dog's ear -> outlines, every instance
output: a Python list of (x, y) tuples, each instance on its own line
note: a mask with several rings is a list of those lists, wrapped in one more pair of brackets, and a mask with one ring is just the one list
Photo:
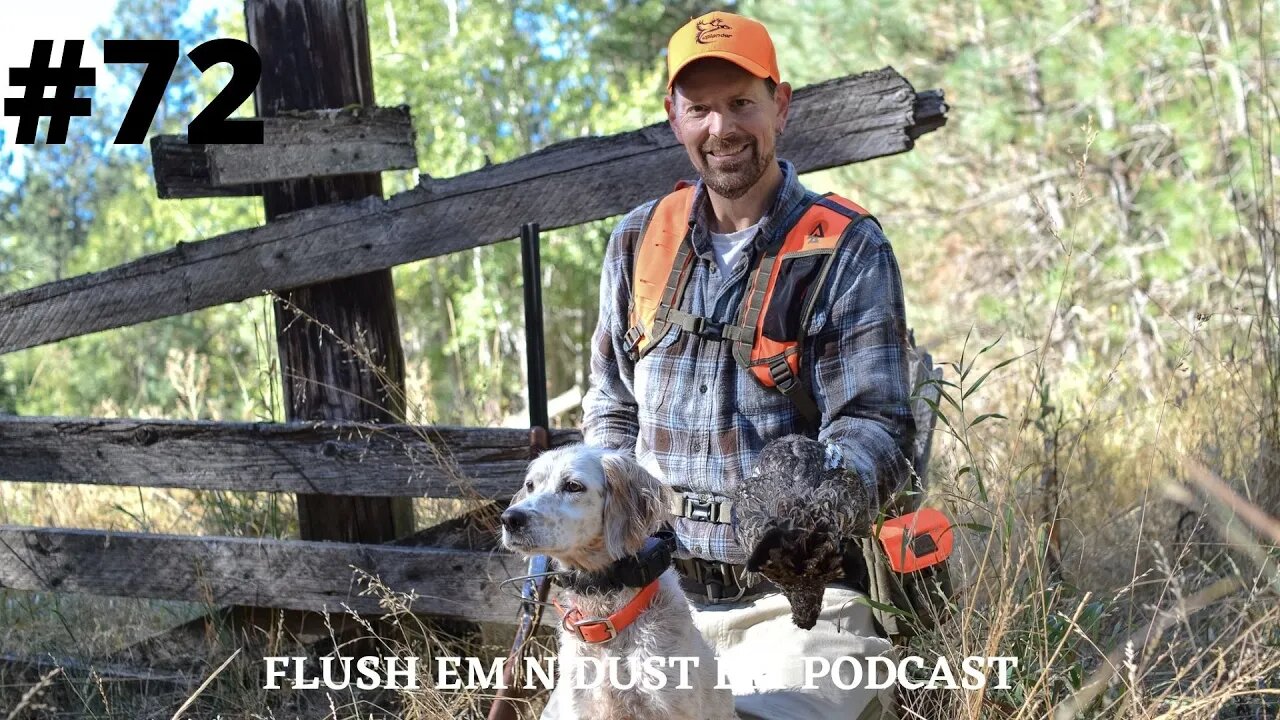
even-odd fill
[(610, 557), (616, 560), (638, 551), (652, 532), (656, 531), (665, 519), (667, 488), (631, 458), (621, 453), (607, 453), (600, 458), (605, 480), (604, 497), (604, 533), (606, 550)]

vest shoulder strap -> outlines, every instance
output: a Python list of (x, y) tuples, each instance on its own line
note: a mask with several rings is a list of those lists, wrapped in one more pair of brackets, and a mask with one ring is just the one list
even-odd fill
[(658, 312), (663, 305), (670, 307), (678, 300), (677, 296), (688, 258), (687, 237), (694, 193), (694, 187), (682, 187), (660, 199), (650, 211), (634, 258), (628, 332), (626, 342), (628, 352), (638, 355), (644, 353), (667, 330), (665, 314)]
[[(810, 427), (816, 429), (820, 421), (820, 412), (810, 390), (801, 379), (801, 363), (807, 327), (846, 230), (853, 224), (871, 216), (864, 208), (841, 196), (830, 194), (814, 198), (787, 233), (781, 245), (763, 257), (758, 264), (737, 323), (749, 332), (750, 340), (735, 345), (734, 354), (739, 363), (748, 369), (762, 386), (775, 389), (791, 399)], [(786, 259), (817, 255), (821, 258), (803, 284), (795, 278), (782, 279)], [(766, 314), (771, 312), (795, 314), (795, 334), (789, 337), (766, 336)], [(789, 295), (798, 291), (800, 296)]]

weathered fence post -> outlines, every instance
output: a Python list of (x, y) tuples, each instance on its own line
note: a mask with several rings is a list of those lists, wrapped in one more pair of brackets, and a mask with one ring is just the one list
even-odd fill
[[(390, 269), (287, 290), (274, 305), (287, 420), (352, 420), (404, 422), (404, 364)], [(374, 98), (364, 0), (246, 0), (247, 36), (262, 58), (262, 75), (255, 97), (258, 117), (271, 117), (286, 111), (345, 107), (354, 104), (373, 108)], [(297, 500), (301, 539), (378, 543), (406, 535), (414, 530), (411, 499), (298, 495)], [(367, 173), (267, 184), (263, 194), (267, 221), (300, 209), (383, 194), (379, 174)], [(352, 352), (351, 345), (367, 349), (378, 371)]]

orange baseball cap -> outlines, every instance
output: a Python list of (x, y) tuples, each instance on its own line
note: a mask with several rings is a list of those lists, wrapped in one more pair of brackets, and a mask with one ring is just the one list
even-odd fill
[(675, 78), (682, 69), (693, 61), (704, 58), (719, 58), (735, 63), (759, 78), (771, 78), (776, 84), (781, 82), (773, 43), (764, 25), (757, 21), (739, 15), (723, 12), (712, 12), (691, 20), (674, 33), (669, 42), (667, 59), (668, 73), (668, 92), (672, 90)]

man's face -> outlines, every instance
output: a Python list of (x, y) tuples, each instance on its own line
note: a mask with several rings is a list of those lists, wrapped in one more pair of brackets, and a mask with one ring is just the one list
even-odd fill
[(692, 163), (710, 190), (727, 199), (736, 199), (742, 196), (760, 179), (775, 160), (776, 137), (785, 125), (791, 94), (789, 84), (779, 84), (771, 97), (763, 80), (732, 63), (714, 57), (693, 62), (679, 73), (671, 96), (665, 102), (670, 124), (677, 139), (685, 148)]

